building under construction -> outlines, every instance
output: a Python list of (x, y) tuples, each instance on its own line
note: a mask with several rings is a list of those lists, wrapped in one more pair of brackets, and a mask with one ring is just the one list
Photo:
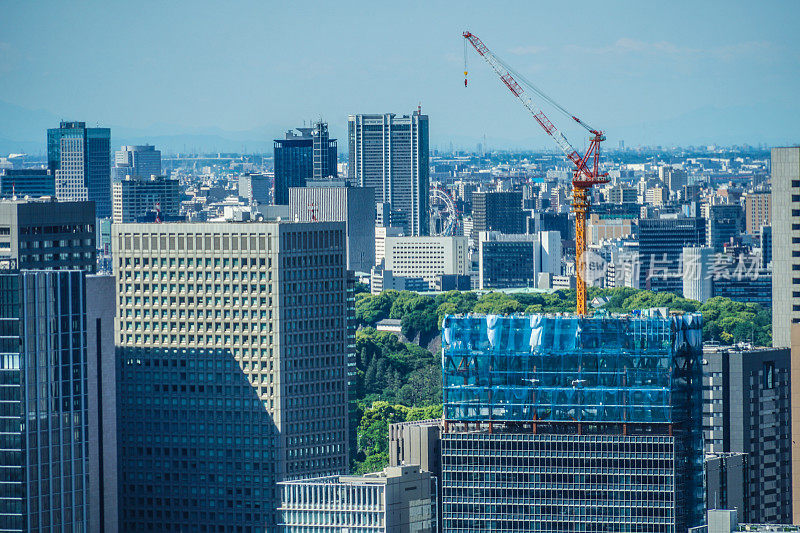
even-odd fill
[(540, 531), (682, 532), (704, 521), (701, 361), (702, 353), (702, 318), (698, 315), (666, 316), (643, 314), (618, 317), (587, 317), (543, 315), (446, 317), (443, 326), (444, 433), (442, 437), (442, 514), (444, 531)]

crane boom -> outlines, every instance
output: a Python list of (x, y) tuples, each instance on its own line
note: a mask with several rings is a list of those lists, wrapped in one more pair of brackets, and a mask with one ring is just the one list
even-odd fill
[[(599, 172), (599, 143), (605, 139), (603, 132), (593, 128), (565, 109), (525, 79), (499, 58), (474, 34), (466, 30), (462, 35), (486, 61), (513, 95), (518, 98), (548, 135), (550, 135), (565, 155), (574, 165), (572, 184), (573, 188), (573, 201), (572, 206), (576, 216), (576, 290), (577, 294), (576, 311), (580, 316), (587, 313), (585, 276), (586, 226), (586, 217), (590, 207), (590, 197), (588, 193), (592, 186), (608, 182), (607, 174)], [(527, 86), (535, 93), (591, 133), (590, 145), (582, 157), (579, 153), (549, 119), (524, 89), (523, 84)], [(465, 77), (467, 72), (465, 55)]]

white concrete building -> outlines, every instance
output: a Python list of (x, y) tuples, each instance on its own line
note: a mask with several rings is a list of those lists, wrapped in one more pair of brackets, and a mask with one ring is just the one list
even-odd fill
[(385, 237), (385, 269), (392, 271), (393, 275), (409, 278), (422, 278), (429, 283), (432, 289), (437, 276), (444, 274), (467, 274), (469, 270), (469, 262), (467, 238), (462, 236), (440, 236), (436, 237)]

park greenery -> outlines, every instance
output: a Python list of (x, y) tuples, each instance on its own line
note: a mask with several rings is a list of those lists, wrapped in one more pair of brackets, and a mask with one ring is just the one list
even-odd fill
[[(356, 335), (356, 374), (352, 425), (358, 429), (353, 449), (353, 470), (360, 473), (379, 470), (388, 463), (388, 425), (392, 423), (441, 417), (442, 390), (440, 357), (435, 352), (443, 318), (447, 315), (474, 313), (481, 314), (548, 313), (575, 312), (575, 290), (561, 290), (549, 292), (493, 292), (483, 293), (451, 291), (435, 295), (427, 295), (404, 291), (386, 291), (376, 296), (363, 291), (356, 294), (356, 317), (359, 329)], [(727, 298), (714, 297), (704, 303), (683, 298), (672, 293), (658, 293), (630, 288), (599, 289), (589, 288), (589, 299), (599, 303), (596, 313), (628, 313), (636, 310), (661, 307), (677, 313), (694, 312), (702, 314), (704, 341), (728, 345), (740, 342), (749, 342), (766, 347), (771, 344), (771, 311), (756, 304), (735, 302)], [(374, 329), (378, 322), (388, 318), (401, 320), (402, 336)]]

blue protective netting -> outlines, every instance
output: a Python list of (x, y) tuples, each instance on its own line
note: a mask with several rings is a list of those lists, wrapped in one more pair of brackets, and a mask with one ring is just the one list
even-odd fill
[(636, 316), (614, 317), (591, 317), (533, 315), (527, 316), (447, 316), (443, 322), (442, 353), (445, 419), (455, 421), (535, 421), (642, 423), (679, 423), (692, 416), (690, 404), (699, 393), (699, 380), (693, 374), (699, 372), (702, 349), (702, 318), (694, 313), (666, 318)]

